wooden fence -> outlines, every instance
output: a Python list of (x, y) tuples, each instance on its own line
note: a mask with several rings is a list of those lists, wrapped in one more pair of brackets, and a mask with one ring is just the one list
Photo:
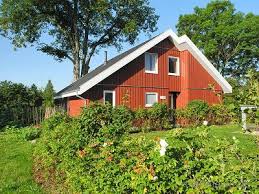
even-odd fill
[(26, 126), (27, 125), (38, 125), (45, 119), (57, 112), (63, 112), (65, 111), (64, 107), (60, 106), (56, 106), (51, 108), (39, 107), (28, 107), (17, 109), (9, 110), (6, 116), (5, 114), (5, 116), (10, 122), (15, 124), (17, 123), (20, 125)]

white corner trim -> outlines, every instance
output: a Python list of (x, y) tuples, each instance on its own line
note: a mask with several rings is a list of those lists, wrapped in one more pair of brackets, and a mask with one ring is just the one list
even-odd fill
[[(187, 50), (193, 55), (196, 59), (204, 68), (218, 83), (222, 88), (224, 93), (232, 93), (232, 87), (216, 69), (211, 63), (203, 54), (186, 35), (178, 37), (170, 28), (163, 33), (159, 35), (133, 52), (123, 58), (116, 63), (95, 76), (91, 79), (81, 85), (79, 88), (78, 94), (80, 95), (82, 94), (103, 80), (135, 59), (153, 47), (164, 39), (169, 38), (175, 45), (180, 51)], [(71, 92), (61, 96), (66, 97), (75, 95), (75, 92)]]

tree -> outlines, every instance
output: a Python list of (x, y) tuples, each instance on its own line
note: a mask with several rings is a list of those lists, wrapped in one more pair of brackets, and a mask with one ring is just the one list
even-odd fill
[(48, 80), (48, 82), (44, 90), (43, 95), (43, 100), (44, 98), (43, 104), (45, 108), (45, 118), (47, 118), (51, 116), (54, 110), (52, 109), (54, 106), (54, 97), (55, 93), (53, 85), (51, 81), (52, 80)]
[(30, 88), (23, 85), (24, 84), (13, 83), (9, 81), (3, 81), (1, 82), (0, 83), (0, 130), (1, 132), (1, 128), (6, 126), (7, 125), (16, 125), (21, 126), (28, 125), (33, 123), (33, 121), (30, 116), (30, 111), (32, 108), (41, 106), (42, 102), (42, 95), (41, 91), (37, 89), (37, 87), (33, 84)]
[[(68, 58), (73, 64), (74, 81), (80, 77), (80, 68), (82, 76), (88, 73), (91, 57), (101, 48), (113, 45), (119, 49), (123, 42), (129, 42), (133, 44), (140, 32), (152, 32), (156, 30), (156, 25), (158, 17), (155, 13), (153, 8), (149, 7), (149, 0), (57, 0), (21, 0), (17, 1), (11, 0), (3, 0), (0, 6), (0, 31), (2, 35), (11, 39), (14, 46), (19, 48), (29, 45), (37, 44), (39, 50), (51, 56), (60, 61)], [(41, 42), (41, 37), (47, 33), (54, 39), (51, 43)]]
[(53, 85), (51, 81), (52, 80), (48, 80), (48, 82), (44, 90), (43, 95), (43, 103), (45, 107), (53, 107), (54, 105), (54, 95), (55, 93)]
[(245, 14), (236, 11), (233, 4), (229, 1), (217, 0), (210, 3), (204, 8), (194, 7), (194, 13), (180, 16), (177, 26), (178, 33), (181, 35), (186, 34), (205, 54), (222, 75), (227, 77), (229, 76), (239, 78), (245, 76), (248, 70), (253, 69), (258, 69), (259, 53), (259, 16), (251, 13)]

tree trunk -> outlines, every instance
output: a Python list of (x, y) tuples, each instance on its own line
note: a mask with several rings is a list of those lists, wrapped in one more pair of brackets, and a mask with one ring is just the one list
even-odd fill
[(80, 71), (80, 63), (78, 59), (77, 60), (76, 59), (74, 63), (73, 66), (74, 64), (73, 72), (74, 80), (72, 81), (75, 81), (79, 79)]
[(90, 60), (89, 58), (87, 61), (86, 59), (86, 62), (82, 64), (81, 77), (82, 77), (87, 74), (90, 68), (89, 66)]

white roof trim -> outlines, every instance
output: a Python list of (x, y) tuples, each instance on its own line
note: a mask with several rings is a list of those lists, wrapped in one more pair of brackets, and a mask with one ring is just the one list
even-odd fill
[(61, 95), (53, 97), (55, 98), (53, 99), (58, 99), (67, 97), (74, 96), (78, 95), (78, 92), (77, 91), (73, 91), (71, 92), (65, 93)]
[[(232, 87), (216, 69), (211, 63), (203, 54), (186, 35), (179, 37), (170, 29), (169, 29), (145, 44), (133, 52), (123, 58), (91, 79), (84, 83), (80, 86), (77, 94), (81, 95), (82, 94), (103, 80), (135, 59), (153, 47), (160, 42), (167, 38), (171, 38), (170, 39), (180, 51), (184, 50), (188, 50), (204, 68), (218, 83), (222, 88), (224, 93), (232, 93)], [(75, 95), (75, 92), (71, 92), (60, 96), (62, 97), (66, 97)]]

